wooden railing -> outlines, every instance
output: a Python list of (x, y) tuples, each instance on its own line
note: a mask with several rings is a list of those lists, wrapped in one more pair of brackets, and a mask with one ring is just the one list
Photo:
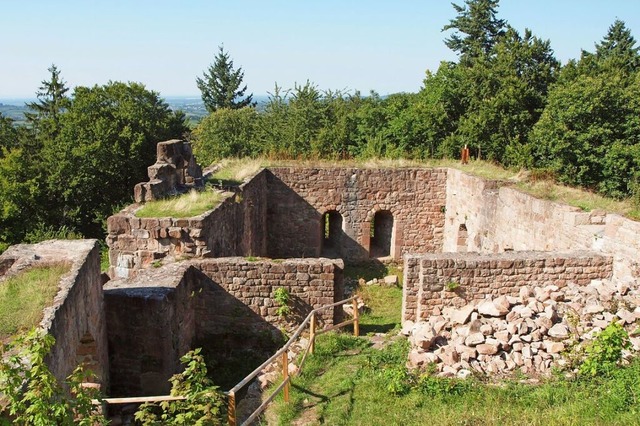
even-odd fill
[[(242, 426), (248, 425), (258, 417), (281, 391), (283, 391), (284, 402), (289, 403), (289, 398), (291, 377), (289, 371), (288, 349), (299, 339), (307, 326), (309, 326), (309, 339), (296, 373), (297, 376), (301, 371), (308, 354), (313, 354), (315, 346), (315, 338), (319, 335), (353, 323), (353, 336), (359, 336), (359, 316), (356, 296), (312, 310), (290, 338), (275, 354), (255, 369), (226, 393), (228, 401), (228, 422), (230, 426), (237, 426), (236, 403), (236, 394), (256, 377), (261, 371), (274, 362), (280, 357), (282, 365), (282, 381), (268, 398), (264, 400), (260, 406), (243, 421)], [(325, 310), (344, 305), (350, 302), (353, 304), (353, 317), (349, 320), (318, 330), (316, 314)], [(104, 398), (102, 402), (108, 404), (131, 404), (153, 402), (185, 400), (185, 396), (148, 396), (146, 397)], [(101, 404), (96, 399), (95, 404)]]

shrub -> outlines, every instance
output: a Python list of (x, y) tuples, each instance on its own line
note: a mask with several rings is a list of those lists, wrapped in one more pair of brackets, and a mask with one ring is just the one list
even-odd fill
[(630, 348), (630, 343), (628, 335), (625, 329), (619, 324), (614, 322), (608, 325), (603, 331), (599, 333), (589, 345), (585, 349), (586, 356), (579, 369), (580, 374), (592, 377), (602, 375), (609, 375), (613, 372), (621, 358), (623, 349)]
[(289, 291), (285, 288), (282, 287), (275, 290), (274, 295), (274, 300), (278, 306), (277, 311), (278, 316), (283, 318), (291, 313), (291, 309), (289, 305), (290, 300), (290, 296)]
[(198, 348), (185, 354), (180, 360), (185, 366), (185, 371), (171, 377), (172, 388), (170, 394), (174, 396), (185, 396), (186, 400), (168, 401), (157, 403), (146, 403), (140, 406), (134, 417), (142, 426), (169, 425), (190, 425), (213, 426), (226, 424), (226, 413), (224, 396), (208, 377), (206, 364), (200, 348)]
[(94, 379), (94, 374), (80, 366), (67, 378), (66, 383), (70, 390), (70, 395), (65, 393), (45, 363), (45, 359), (56, 340), (52, 336), (43, 334), (41, 330), (34, 329), (28, 333), (5, 345), (3, 357), (0, 361), (0, 387), (8, 402), (7, 413), (14, 418), (12, 423), (0, 418), (0, 424), (35, 425), (77, 425), (84, 426), (105, 425), (109, 422), (103, 415), (95, 411), (95, 407), (92, 403), (92, 399), (100, 399), (99, 390), (92, 388), (86, 388), (81, 385)]

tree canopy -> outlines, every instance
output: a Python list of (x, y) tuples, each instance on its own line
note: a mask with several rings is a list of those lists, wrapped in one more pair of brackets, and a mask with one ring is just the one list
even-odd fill
[[(467, 144), (473, 157), (487, 159), (508, 167), (527, 167), (555, 177), (560, 181), (619, 198), (635, 197), (640, 208), (640, 47), (623, 21), (616, 19), (593, 49), (562, 65), (555, 57), (550, 41), (541, 39), (528, 29), (518, 30), (498, 16), (499, 0), (465, 0), (463, 5), (453, 5), (454, 18), (443, 28), (450, 32), (443, 42), (459, 55), (457, 61), (442, 61), (437, 70), (427, 72), (418, 93), (377, 94), (322, 89), (308, 80), (289, 89), (276, 85), (267, 102), (259, 108), (244, 108), (254, 105), (252, 95), (245, 95), (244, 75), (221, 46), (214, 62), (197, 82), (210, 114), (192, 132), (194, 153), (205, 164), (228, 156), (260, 156), (291, 158), (365, 159), (370, 157), (457, 158), (461, 148)], [(53, 64), (37, 92), (38, 101), (29, 104), (26, 127), (0, 115), (0, 250), (9, 243), (20, 242), (38, 230), (65, 230), (95, 237), (104, 236), (102, 223), (115, 207), (130, 200), (133, 184), (146, 179), (146, 167), (153, 163), (156, 143), (188, 133), (182, 113), (172, 112), (158, 94), (137, 83), (110, 82), (106, 85), (68, 89), (59, 69)]]
[(64, 230), (89, 237), (103, 237), (103, 220), (113, 212), (114, 207), (130, 201), (135, 183), (145, 180), (147, 167), (155, 161), (155, 146), (160, 141), (180, 137), (188, 130), (184, 122), (184, 113), (173, 113), (157, 93), (147, 90), (142, 84), (113, 82), (100, 86), (75, 88), (72, 96), (68, 97), (58, 69), (53, 66), (50, 70), (52, 80), (44, 81), (38, 96), (40, 101), (30, 104), (30, 127), (16, 128), (9, 119), (0, 116), (0, 244), (17, 243), (36, 230)]

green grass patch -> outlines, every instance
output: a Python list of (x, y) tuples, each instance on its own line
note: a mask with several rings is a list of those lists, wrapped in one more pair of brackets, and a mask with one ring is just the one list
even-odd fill
[(265, 161), (261, 159), (252, 159), (247, 158), (243, 159), (225, 159), (220, 163), (220, 167), (208, 180), (215, 183), (221, 182), (227, 185), (238, 185), (244, 182), (249, 177), (254, 175), (261, 168), (262, 168)]
[(487, 383), (478, 379), (465, 380), (438, 378), (428, 373), (419, 374), (406, 370), (405, 364), (408, 347), (405, 341), (396, 341), (380, 351), (367, 346), (367, 339), (329, 333), (318, 338), (316, 352), (308, 361), (301, 375), (292, 382), (291, 403), (285, 405), (280, 396), (267, 416), (269, 424), (287, 425), (293, 423), (309, 425), (329, 424), (334, 425), (422, 425), (427, 418), (434, 425), (574, 425), (588, 424), (609, 425), (640, 425), (640, 362), (636, 361), (628, 367), (618, 369), (612, 376), (596, 379), (567, 379), (559, 375), (537, 384), (528, 384), (509, 379), (498, 383)]
[[(328, 333), (317, 337), (315, 353), (306, 360), (302, 373), (292, 381), (290, 404), (285, 404), (280, 394), (265, 416), (265, 423), (272, 425), (302, 424), (307, 425), (422, 425), (426, 420), (435, 425), (576, 425), (587, 424), (610, 425), (640, 425), (640, 360), (636, 360), (628, 367), (615, 369), (610, 375), (591, 378), (586, 376), (570, 379), (558, 374), (536, 384), (519, 382), (520, 377), (494, 382), (482, 377), (471, 378), (466, 380), (439, 378), (428, 371), (419, 372), (407, 370), (405, 366), (409, 349), (407, 339), (395, 337), (400, 320), (401, 288), (372, 285), (359, 289), (371, 310), (361, 317), (361, 329), (369, 333), (377, 331), (376, 327), (393, 325), (384, 349), (373, 349), (367, 337), (356, 338), (347, 333)], [(350, 267), (346, 272), (364, 277), (373, 272), (365, 267)]]
[(541, 181), (524, 181), (516, 183), (517, 188), (536, 197), (577, 207), (585, 211), (590, 211), (598, 209), (620, 214), (635, 220), (640, 220), (640, 208), (633, 203), (631, 199), (625, 200), (617, 200), (609, 198), (590, 192), (576, 188), (569, 187), (557, 184), (549, 180), (543, 180)]
[(214, 208), (221, 202), (224, 197), (223, 193), (211, 190), (200, 191), (193, 190), (179, 196), (145, 203), (143, 207), (136, 211), (136, 216), (142, 218), (168, 217), (177, 218), (184, 218), (196, 216)]
[(359, 293), (365, 302), (367, 309), (361, 317), (360, 328), (362, 334), (385, 333), (393, 332), (399, 330), (400, 326), (402, 306), (402, 287), (386, 287), (375, 285), (359, 288)]
[(35, 327), (42, 320), (42, 312), (45, 307), (50, 305), (58, 291), (58, 287), (61, 277), (69, 271), (70, 267), (66, 265), (55, 265), (43, 267), (34, 267), (8, 279), (0, 284), (0, 338), (4, 339), (19, 332)]

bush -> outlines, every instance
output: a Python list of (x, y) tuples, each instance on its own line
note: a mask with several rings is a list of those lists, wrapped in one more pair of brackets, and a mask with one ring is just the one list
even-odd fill
[(35, 425), (75, 425), (86, 426), (105, 425), (109, 423), (103, 415), (95, 411), (95, 407), (92, 403), (92, 399), (100, 399), (99, 390), (92, 388), (85, 388), (81, 384), (94, 380), (94, 374), (80, 366), (67, 378), (66, 383), (70, 390), (70, 394), (65, 393), (45, 363), (45, 359), (56, 340), (51, 336), (43, 334), (41, 330), (34, 329), (25, 335), (4, 346), (2, 359), (0, 361), (0, 387), (8, 402), (7, 413), (13, 417), (13, 422), (0, 418), (0, 424)]
[(630, 343), (628, 335), (625, 329), (619, 323), (610, 323), (603, 331), (599, 333), (589, 345), (585, 349), (586, 356), (579, 368), (579, 374), (589, 376), (608, 376), (614, 371), (621, 358), (623, 349), (630, 348)]
[(167, 425), (190, 425), (213, 426), (226, 424), (226, 413), (224, 396), (207, 376), (207, 368), (200, 348), (185, 354), (180, 360), (185, 366), (185, 371), (171, 377), (172, 388), (170, 394), (174, 396), (185, 396), (186, 400), (168, 401), (158, 403), (148, 403), (141, 405), (134, 418), (144, 426)]

